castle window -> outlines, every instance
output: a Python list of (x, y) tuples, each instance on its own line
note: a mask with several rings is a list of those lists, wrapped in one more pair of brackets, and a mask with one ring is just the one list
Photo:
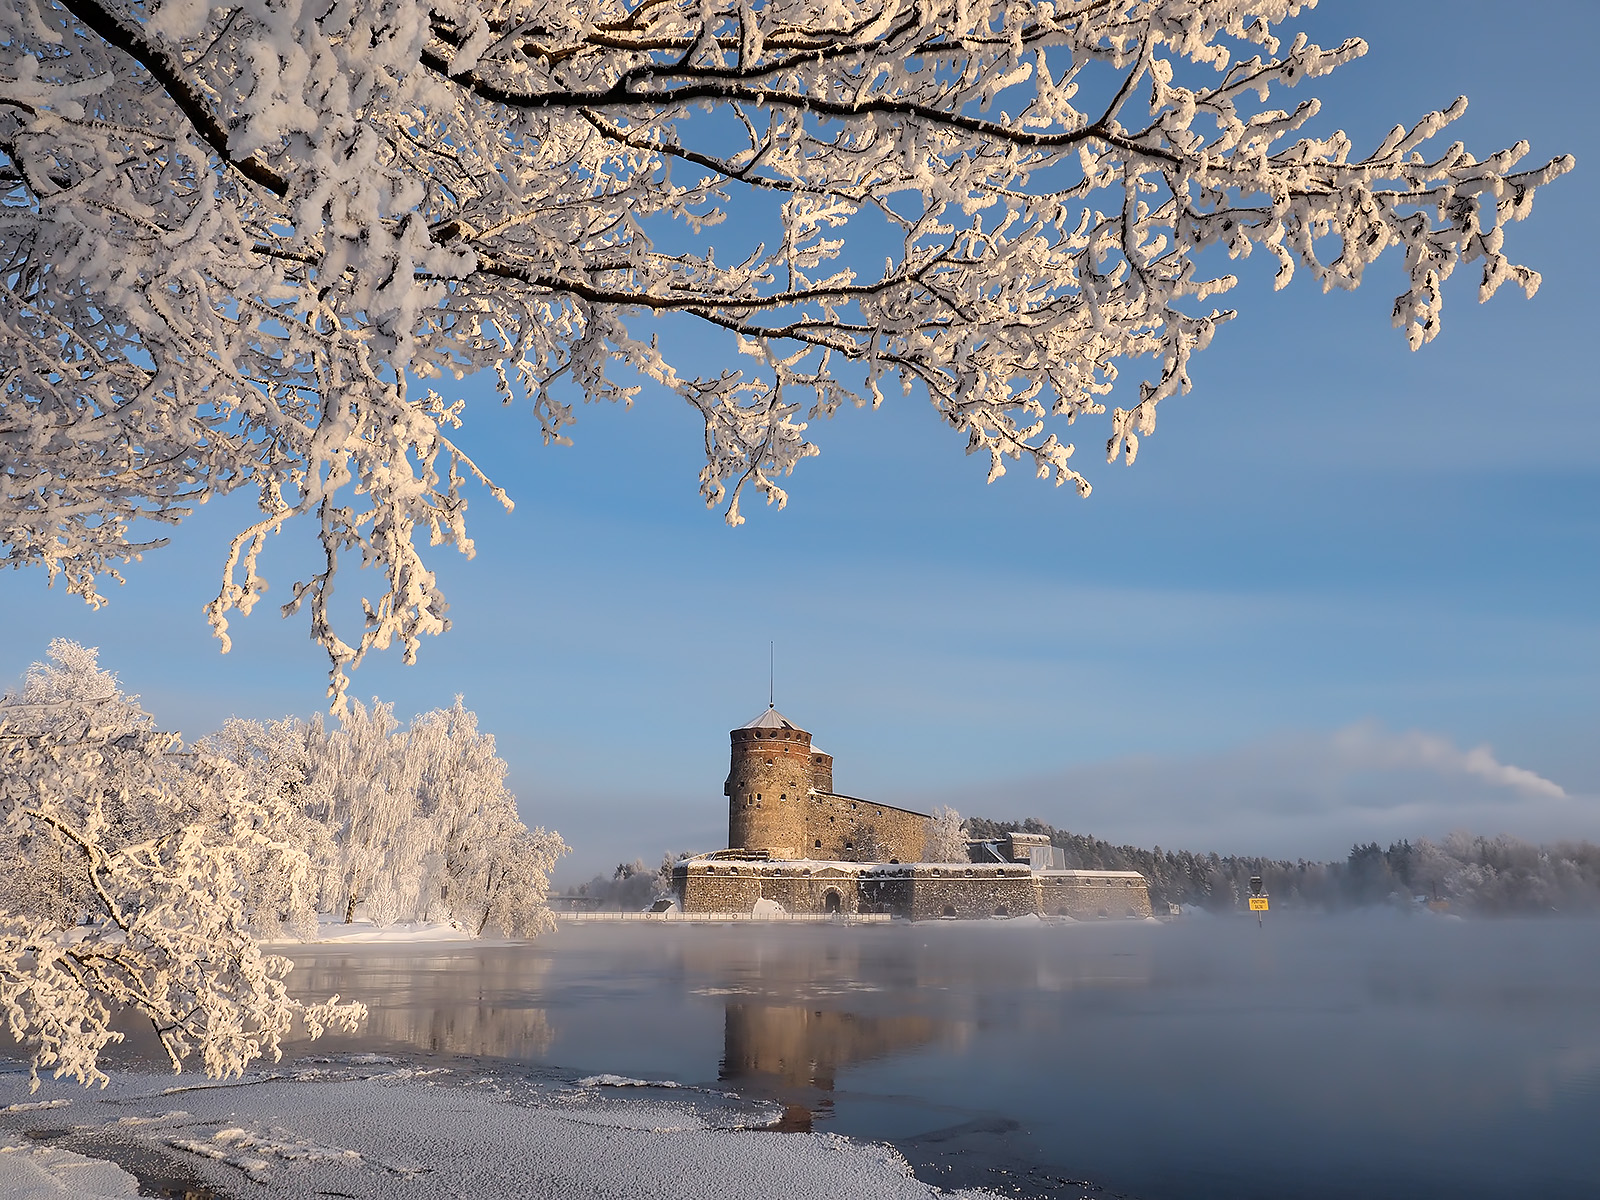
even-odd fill
[(822, 842), (820, 838), (819, 839), (815, 839), (814, 848), (822, 848)]

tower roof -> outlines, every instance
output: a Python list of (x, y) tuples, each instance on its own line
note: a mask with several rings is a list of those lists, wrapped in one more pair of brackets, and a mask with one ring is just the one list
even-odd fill
[(785, 717), (773, 707), (770, 707), (754, 719), (744, 724), (741, 728), (750, 729), (770, 728), (775, 729), (789, 729), (804, 732), (800, 727)]

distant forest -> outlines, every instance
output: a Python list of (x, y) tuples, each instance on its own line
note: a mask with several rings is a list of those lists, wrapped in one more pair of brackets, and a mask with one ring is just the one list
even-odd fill
[(1445, 900), (1453, 912), (1487, 914), (1600, 912), (1600, 846), (1580, 841), (1539, 847), (1502, 834), (1492, 838), (1457, 832), (1436, 843), (1425, 839), (1392, 843), (1386, 850), (1375, 843), (1353, 846), (1344, 862), (1297, 861), (1118, 845), (1056, 828), (1033, 817), (1020, 822), (971, 817), (965, 821), (972, 838), (988, 838), (1015, 831), (1046, 835), (1066, 852), (1067, 868), (1141, 871), (1149, 881), (1151, 898), (1158, 910), (1171, 903), (1224, 912), (1243, 907), (1251, 876), (1260, 876), (1274, 906), (1330, 910), (1377, 905), (1412, 905), (1420, 898)]

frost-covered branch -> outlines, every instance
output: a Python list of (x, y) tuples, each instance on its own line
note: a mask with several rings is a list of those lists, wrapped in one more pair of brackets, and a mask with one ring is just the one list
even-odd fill
[(280, 1040), (298, 1015), (314, 1036), (327, 1026), (355, 1029), (366, 1012), (361, 1004), (295, 1002), (284, 987), (289, 961), (262, 953), (252, 935), (253, 906), (264, 893), (251, 880), (270, 876), (280, 897), (304, 886), (308, 857), (292, 840), (287, 808), (257, 798), (231, 763), (204, 752), (183, 755), (95, 661), (95, 652), (57, 639), (48, 663), (36, 664), (19, 694), (0, 697), (0, 838), (9, 870), (0, 884), (0, 1006), (14, 1041), (33, 1050), (33, 1072), (45, 1068), (87, 1084), (107, 1079), (96, 1063), (102, 1050), (122, 1036), (111, 1026), (117, 1010), (133, 1009), (149, 1019), (175, 1069), (194, 1056), (212, 1076), (235, 1075), (261, 1056), (278, 1057)]
[[(1132, 461), (1163, 400), (1191, 387), (1190, 360), (1234, 314), (1220, 303), (1237, 282), (1211, 264), (1264, 252), (1282, 287), (1300, 270), (1324, 288), (1352, 288), (1390, 251), (1402, 280), (1393, 316), (1414, 349), (1438, 335), (1444, 284), (1461, 264), (1478, 265), (1482, 300), (1508, 281), (1532, 295), (1539, 275), (1506, 256), (1504, 234), (1571, 158), (1527, 167), (1525, 142), (1481, 157), (1440, 137), (1466, 108), (1460, 99), (1363, 149), (1323, 125), (1315, 97), (1281, 109), (1274, 98), (1365, 53), (1358, 39), (1327, 50), (1282, 27), (1307, 5), (1296, 0), (806, 0), (596, 0), (578, 7), (541, 0), (356, 0), (334, 6), (263, 0), (213, 6), (181, 0), (20, 0), (0, 14), (10, 65), (0, 69), (0, 562), (39, 566), (96, 605), (99, 577), (160, 544), (144, 522), (176, 523), (207, 498), (249, 487), (262, 511), (233, 541), (209, 616), (219, 637), (265, 593), (258, 563), (267, 537), (298, 516), (318, 529), (324, 563), (290, 593), (333, 662), (332, 696), (342, 712), (347, 668), (398, 639), (408, 660), (449, 618), (420, 541), (470, 553), (464, 484), (476, 479), (507, 504), (454, 439), (464, 411), (453, 381), (491, 369), (504, 399), (531, 402), (545, 442), (568, 440), (574, 398), (631, 402), (648, 381), (682, 397), (706, 425), (700, 492), (735, 525), (747, 489), (782, 506), (781, 478), (814, 452), (807, 421), (884, 399), (886, 387), (922, 393), (996, 479), (1010, 460), (1088, 495), (1065, 427), (1104, 416), (1108, 458)], [(732, 333), (746, 369), (701, 373), (640, 324), (667, 315)], [(350, 554), (376, 573), (359, 631), (340, 629), (332, 600), (339, 563)], [(1121, 364), (1143, 358), (1155, 377), (1107, 414)]]

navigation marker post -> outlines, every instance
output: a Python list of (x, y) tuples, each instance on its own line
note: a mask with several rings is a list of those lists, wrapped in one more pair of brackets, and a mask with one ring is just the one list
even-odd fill
[(1264, 891), (1262, 878), (1254, 875), (1250, 880), (1249, 909), (1258, 915), (1258, 927), (1263, 926), (1264, 920), (1261, 914), (1267, 912), (1269, 907), (1268, 896)]

